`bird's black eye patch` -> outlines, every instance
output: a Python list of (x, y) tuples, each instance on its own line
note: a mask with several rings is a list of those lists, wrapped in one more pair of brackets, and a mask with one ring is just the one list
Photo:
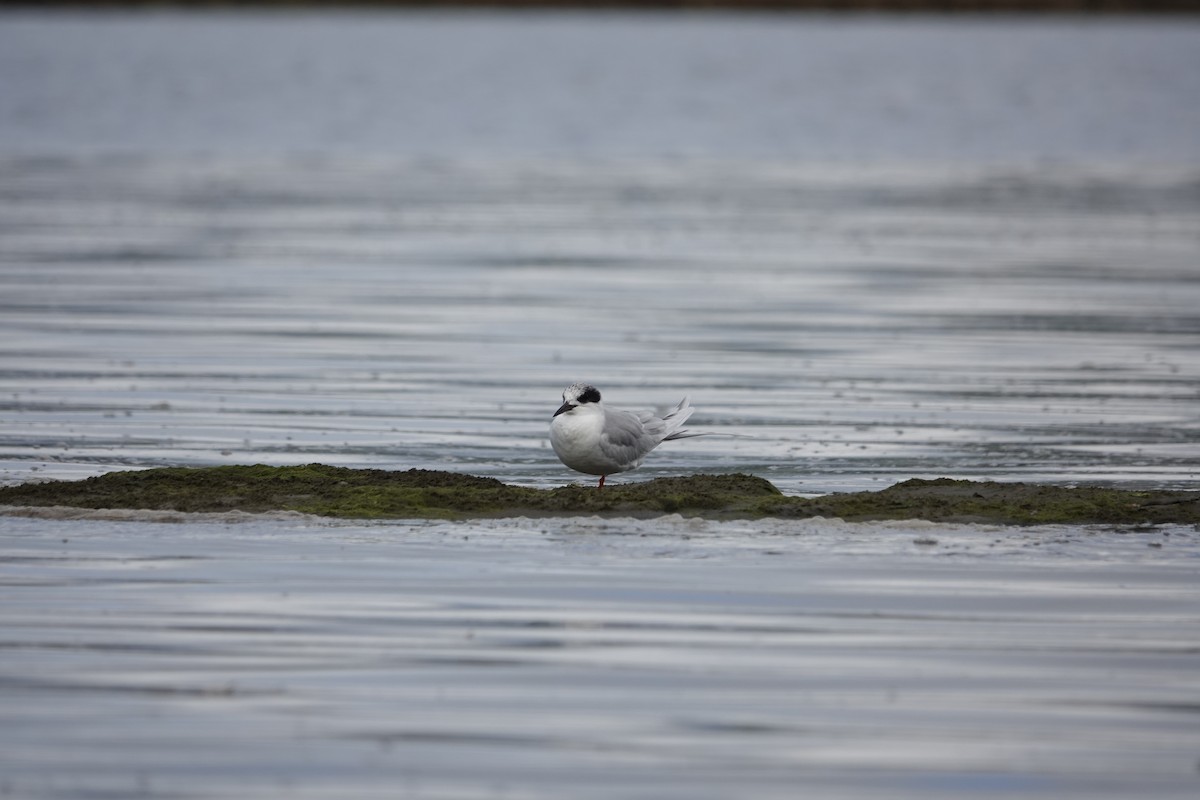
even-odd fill
[(600, 402), (601, 398), (599, 391), (595, 387), (589, 386), (584, 389), (584, 391), (578, 395), (578, 401), (581, 403), (596, 403)]

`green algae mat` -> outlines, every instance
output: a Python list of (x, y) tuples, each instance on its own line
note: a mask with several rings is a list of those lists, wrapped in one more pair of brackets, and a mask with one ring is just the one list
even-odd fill
[(344, 518), (448, 518), (589, 515), (652, 516), (671, 513), (727, 519), (833, 517), (854, 521), (917, 519), (952, 522), (983, 522), (1021, 525), (1051, 523), (1159, 524), (1164, 523), (1200, 524), (1200, 492), (1160, 490), (1143, 491), (952, 480), (909, 480), (877, 492), (833, 494), (815, 498), (786, 496), (765, 479), (742, 474), (692, 476), (606, 486), (603, 490), (577, 484), (549, 490), (512, 486), (490, 478), (430, 470), (387, 471), (342, 468), (315, 464), (295, 467), (229, 466), (202, 468), (164, 468), (110, 473), (80, 481), (31, 483), (0, 488), (0, 506), (63, 506), (96, 509), (144, 509), (186, 512), (289, 511)]

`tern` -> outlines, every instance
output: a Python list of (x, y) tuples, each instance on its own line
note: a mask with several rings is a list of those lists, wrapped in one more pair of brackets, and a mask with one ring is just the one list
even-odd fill
[(568, 387), (562, 394), (563, 403), (553, 415), (550, 425), (550, 440), (555, 453), (564, 465), (578, 472), (600, 476), (597, 489), (603, 488), (606, 476), (635, 469), (652, 450), (665, 441), (705, 435), (680, 429), (694, 411), (686, 395), (674, 409), (661, 418), (650, 412), (633, 412), (605, 405), (597, 388), (585, 383), (577, 383)]

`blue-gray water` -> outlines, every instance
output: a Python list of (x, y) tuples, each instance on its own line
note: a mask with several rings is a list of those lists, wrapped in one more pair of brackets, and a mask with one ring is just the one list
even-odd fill
[[(617, 405), (651, 408), (692, 395), (695, 428), (734, 435), (670, 443), (622, 481), (702, 471), (749, 471), (802, 494), (872, 488), (914, 475), (1195, 488), (1200, 485), (1200, 30), (1196, 21), (572, 14), (8, 14), (0, 15), (0, 482), (83, 477), (125, 467), (264, 462), (454, 469), (541, 487), (575, 480), (547, 448), (546, 425), (566, 383), (590, 379)], [(792, 797), (806, 788), (823, 797), (1192, 797), (1199, 783), (1196, 714), (1200, 545), (1194, 530), (984, 529), (949, 526), (564, 520), (344, 525), (295, 518), (150, 521), (135, 513), (75, 519), (67, 511), (47, 518), (0, 517), (0, 790), (12, 796)]]
[(438, 164), (397, 160), (57, 158), (0, 161), (4, 225), (0, 382), (0, 463), (4, 478), (73, 477), (129, 466), (263, 462), (449, 468), (537, 486), (572, 480), (547, 446), (546, 427), (564, 385), (590, 379), (613, 404), (648, 408), (692, 395), (696, 429), (739, 435), (668, 443), (636, 476), (705, 470), (757, 472), (789, 491), (814, 492), (868, 488), (918, 475), (1197, 487), (1200, 444), (1200, 282), (1197, 269), (1200, 193), (1194, 173), (1049, 168), (992, 173), (964, 169), (854, 170), (852, 174), (780, 164)]
[(6, 519), (0, 628), (0, 778), (11, 797), (149, 797), (680, 798), (1055, 798), (1192, 798), (1196, 791), (1200, 532), (1176, 528), (1139, 533), (1064, 528), (1011, 529), (914, 523), (853, 525), (831, 521), (719, 523), (684, 520), (524, 520), (463, 524), (414, 522), (371, 525), (290, 520), (149, 522), (114, 514), (107, 520)]

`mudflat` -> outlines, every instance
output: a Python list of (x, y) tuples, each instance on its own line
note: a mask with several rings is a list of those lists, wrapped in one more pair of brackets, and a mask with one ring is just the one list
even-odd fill
[(249, 511), (295, 511), (322, 516), (352, 518), (463, 518), (595, 514), (650, 516), (669, 513), (728, 519), (828, 517), (852, 521), (917, 519), (948, 522), (979, 522), (1022, 525), (1054, 523), (1124, 524), (1200, 523), (1200, 491), (1132, 490), (1092, 486), (1066, 486), (942, 479), (910, 479), (879, 491), (830, 494), (818, 497), (787, 496), (765, 479), (747, 474), (697, 475), (607, 486), (603, 489), (575, 484), (549, 490), (516, 486), (492, 478), (435, 470), (415, 469), (396, 471), (311, 465), (279, 467), (262, 465), (154, 469), (112, 472), (78, 481), (51, 481), (0, 488), (0, 504), (14, 505), (167, 510), (189, 512)]

